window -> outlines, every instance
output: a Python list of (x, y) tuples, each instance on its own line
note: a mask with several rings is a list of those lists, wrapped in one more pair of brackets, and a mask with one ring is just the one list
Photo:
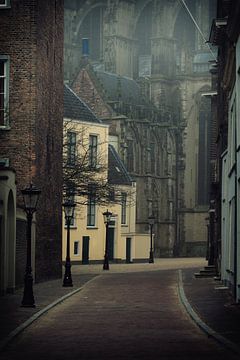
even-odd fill
[(133, 142), (132, 140), (128, 140), (127, 143), (127, 167), (128, 171), (132, 172), (133, 170), (134, 172), (134, 159), (133, 146)]
[(127, 199), (127, 195), (126, 193), (122, 193), (121, 198), (121, 224), (126, 224), (126, 215)]
[(10, 6), (10, 0), (0, 0), (0, 9), (3, 8), (9, 8)]
[(74, 241), (74, 255), (79, 255), (79, 241)]
[(0, 127), (5, 127), (9, 124), (8, 103), (9, 80), (9, 58), (6, 56), (0, 55)]
[(72, 132), (67, 132), (67, 164), (71, 166), (74, 165), (75, 165), (76, 157), (76, 133)]
[(154, 174), (155, 174), (155, 145), (156, 144), (152, 143), (150, 145), (150, 155), (151, 169), (151, 173)]
[(89, 191), (87, 209), (87, 226), (95, 226), (96, 220), (96, 197), (95, 190), (93, 185), (90, 185), (89, 187)]
[(110, 189), (109, 192), (109, 201), (114, 201), (115, 199), (115, 190), (114, 189)]
[(98, 137), (95, 135), (90, 135), (89, 138), (89, 164), (91, 168), (96, 168), (97, 162), (97, 153), (98, 141)]
[(84, 21), (83, 21), (80, 29), (81, 37), (90, 39), (90, 41), (89, 54), (91, 59), (97, 61), (101, 60), (103, 56), (103, 23), (104, 11), (103, 7), (98, 6), (98, 7), (93, 8), (84, 19)]

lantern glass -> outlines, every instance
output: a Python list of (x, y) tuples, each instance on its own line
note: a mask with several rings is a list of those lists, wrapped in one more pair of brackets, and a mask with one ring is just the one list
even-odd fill
[(68, 218), (69, 219), (74, 217), (74, 210), (76, 205), (73, 201), (69, 200), (68, 200), (62, 205), (64, 206), (65, 218)]
[(112, 213), (107, 210), (107, 211), (103, 213), (104, 218), (104, 222), (105, 224), (109, 223), (111, 219)]
[(41, 191), (35, 187), (31, 184), (30, 183), (30, 187), (25, 189), (21, 191), (23, 196), (25, 211), (33, 212), (36, 211), (38, 201)]
[(155, 217), (152, 215), (151, 214), (148, 218), (149, 225), (154, 225), (155, 221)]

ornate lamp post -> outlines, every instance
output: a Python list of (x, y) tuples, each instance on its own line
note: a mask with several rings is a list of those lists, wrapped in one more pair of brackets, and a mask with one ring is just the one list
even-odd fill
[(23, 189), (21, 192), (23, 196), (24, 206), (24, 210), (27, 216), (27, 253), (26, 268), (24, 280), (24, 292), (22, 302), (22, 307), (35, 307), (35, 304), (33, 292), (33, 279), (32, 275), (31, 256), (31, 230), (32, 224), (33, 214), (36, 210), (39, 197), (41, 191), (35, 187), (30, 183), (30, 187)]
[(155, 217), (152, 215), (151, 214), (148, 218), (148, 220), (150, 228), (150, 248), (149, 259), (149, 263), (154, 263), (153, 248), (153, 228), (155, 220)]
[(73, 219), (74, 215), (74, 211), (76, 204), (71, 200), (66, 200), (63, 205), (65, 214), (65, 218), (67, 226), (67, 245), (66, 252), (65, 271), (63, 285), (65, 287), (69, 287), (73, 286), (71, 273), (71, 269), (70, 250), (70, 230), (71, 220)]
[(108, 249), (109, 241), (108, 237), (109, 237), (108, 229), (112, 214), (112, 213), (107, 210), (107, 211), (103, 213), (104, 218), (104, 222), (106, 226), (106, 236), (105, 251), (103, 267), (103, 270), (109, 270), (109, 266)]
[(209, 252), (210, 245), (210, 241), (209, 236), (210, 238), (209, 233), (209, 217), (207, 217), (206, 216), (205, 221), (207, 232), (207, 245), (206, 256), (206, 260), (209, 260), (209, 254), (210, 250)]
[(210, 208), (208, 212), (209, 212), (209, 250), (208, 265), (214, 265), (215, 263), (215, 250), (216, 252), (215, 245), (215, 204), (213, 200), (211, 201), (210, 202)]

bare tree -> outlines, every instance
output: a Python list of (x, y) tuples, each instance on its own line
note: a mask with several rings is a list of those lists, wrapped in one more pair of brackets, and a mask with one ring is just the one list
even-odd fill
[(130, 189), (127, 191), (125, 187), (117, 186), (109, 181), (108, 166), (108, 158), (107, 154), (108, 150), (108, 144), (104, 142), (98, 142), (97, 146), (97, 150), (90, 146), (89, 141), (89, 130), (90, 126), (73, 120), (64, 120), (63, 154), (63, 191), (64, 197), (74, 196), (75, 200), (78, 204), (85, 205), (88, 203), (89, 197), (93, 197), (95, 202), (99, 205), (107, 205), (111, 203), (122, 203), (122, 192), (127, 192), (128, 200), (132, 198)]

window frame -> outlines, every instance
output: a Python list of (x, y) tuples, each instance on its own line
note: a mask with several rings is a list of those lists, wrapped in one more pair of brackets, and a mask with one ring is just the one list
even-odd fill
[(87, 227), (96, 227), (96, 197), (94, 193), (90, 193), (88, 196), (87, 211)]
[[(89, 154), (89, 164), (90, 168), (96, 169), (95, 168), (97, 167), (98, 163), (98, 135), (94, 134), (89, 134), (89, 150), (88, 148)], [(96, 141), (95, 145), (94, 143), (95, 142), (91, 140), (95, 139)]]
[(9, 121), (9, 75), (10, 61), (10, 57), (7, 55), (0, 55), (0, 63), (1, 61), (4, 65), (4, 74), (0, 77), (2, 78), (4, 83), (3, 88), (3, 93), (4, 97), (3, 104), (3, 124), (0, 123), (0, 129), (8, 129), (10, 128)]
[(5, 0), (5, 3), (4, 4), (0, 4), (0, 9), (6, 9), (11, 8), (10, 0)]
[(121, 194), (121, 225), (127, 225), (127, 193), (123, 192)]
[[(77, 141), (77, 136), (76, 132), (72, 131), (67, 131), (67, 164), (68, 166), (72, 166), (76, 165), (76, 159)], [(72, 141), (72, 135), (74, 135), (75, 139), (76, 140)]]
[[(74, 256), (78, 256), (79, 254), (79, 241), (77, 240), (76, 239), (73, 243), (73, 254)], [(75, 245), (76, 243), (77, 245), (77, 252), (75, 252), (75, 248), (76, 250)]]

